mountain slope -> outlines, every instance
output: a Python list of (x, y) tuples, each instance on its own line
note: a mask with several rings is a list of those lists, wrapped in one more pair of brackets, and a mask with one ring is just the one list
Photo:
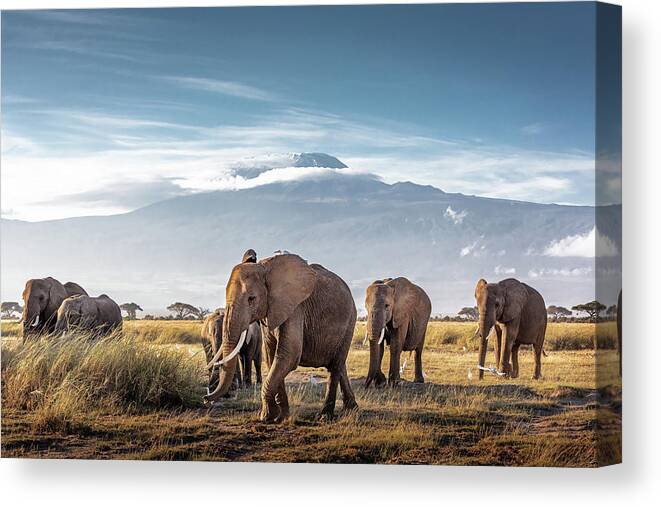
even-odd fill
[[(3, 300), (19, 297), (25, 278), (48, 275), (80, 282), (92, 293), (107, 292), (120, 301), (134, 300), (150, 311), (160, 311), (176, 299), (210, 307), (223, 305), (224, 286), (231, 269), (246, 248), (254, 248), (260, 257), (281, 249), (298, 253), (311, 262), (318, 262), (341, 275), (352, 288), (359, 307), (363, 305), (364, 289), (373, 279), (389, 276), (408, 276), (429, 291), (436, 313), (450, 313), (473, 303), (473, 287), (481, 276), (490, 281), (514, 276), (528, 281), (540, 290), (549, 304), (570, 305), (594, 298), (595, 258), (589, 256), (590, 233), (595, 228), (595, 208), (539, 204), (445, 193), (436, 188), (408, 183), (386, 184), (372, 176), (332, 172), (294, 181), (274, 183), (244, 190), (211, 192), (169, 199), (126, 214), (106, 217), (85, 217), (36, 223), (2, 220), (2, 278)], [(602, 230), (608, 245), (619, 251), (620, 238)]]

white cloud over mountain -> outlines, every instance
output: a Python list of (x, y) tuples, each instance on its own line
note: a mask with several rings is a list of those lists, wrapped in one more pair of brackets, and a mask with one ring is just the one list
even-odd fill
[(596, 256), (605, 257), (613, 257), (618, 255), (618, 249), (613, 240), (598, 231), (595, 225), (587, 234), (570, 235), (562, 239), (551, 242), (544, 250), (543, 254), (552, 257), (583, 257), (592, 258)]

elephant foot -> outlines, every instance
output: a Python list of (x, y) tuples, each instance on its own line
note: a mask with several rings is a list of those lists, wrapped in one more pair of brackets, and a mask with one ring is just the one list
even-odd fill
[(327, 410), (325, 409), (319, 414), (318, 419), (321, 422), (329, 422), (333, 421), (335, 417), (334, 415), (334, 411), (332, 410)]
[(401, 384), (402, 380), (401, 378), (389, 378), (387, 384), (388, 382), (388, 386), (393, 387), (397, 386), (397, 385)]
[(277, 420), (281, 412), (275, 407), (271, 407), (268, 405), (262, 407), (259, 418), (261, 422), (268, 423), (273, 423), (278, 422)]
[(345, 413), (346, 412), (353, 412), (358, 410), (358, 405), (355, 400), (356, 399), (353, 399), (349, 400), (343, 400), (343, 405)]
[(534, 375), (530, 378), (533, 380), (540, 380), (542, 378), (541, 374), (539, 375)]
[(424, 377), (417, 377), (414, 379), (414, 383), (423, 384), (425, 383)]

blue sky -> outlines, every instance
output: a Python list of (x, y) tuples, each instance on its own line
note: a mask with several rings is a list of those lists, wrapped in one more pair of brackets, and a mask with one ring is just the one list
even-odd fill
[[(354, 170), (376, 173), (388, 182), (406, 180), (433, 185), (447, 191), (535, 201), (594, 204), (594, 101), (595, 6), (591, 3), (530, 4), (168, 9), (2, 12), (2, 216), (29, 220), (120, 212), (183, 192), (217, 188), (207, 182), (227, 180), (236, 161), (283, 152), (319, 151), (337, 156)], [(117, 189), (117, 199), (98, 199), (100, 189)]]

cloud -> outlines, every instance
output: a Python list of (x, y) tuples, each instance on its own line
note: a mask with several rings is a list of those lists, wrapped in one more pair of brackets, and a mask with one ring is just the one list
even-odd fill
[(544, 268), (532, 269), (528, 271), (528, 277), (531, 278), (558, 277), (573, 277), (588, 276), (592, 272), (592, 268), (588, 267), (583, 267), (579, 268)]
[(602, 234), (594, 226), (590, 231), (582, 235), (570, 235), (559, 240), (553, 241), (544, 249), (543, 255), (555, 257), (583, 257), (592, 258), (597, 255), (601, 257), (610, 257), (617, 256), (619, 252), (617, 247), (613, 241), (608, 237)]
[(247, 99), (262, 101), (273, 101), (277, 98), (270, 92), (248, 85), (239, 82), (195, 77), (169, 76), (161, 76), (161, 79), (184, 88), (215, 93)]
[(462, 210), (461, 212), (457, 212), (452, 209), (449, 205), (443, 215), (450, 220), (456, 225), (460, 225), (463, 221), (463, 220), (468, 214), (466, 210)]
[(494, 269), (494, 273), (498, 275), (512, 275), (516, 273), (516, 269), (513, 267), (506, 267), (498, 265)]
[(541, 133), (545, 130), (545, 124), (540, 122), (534, 122), (536, 123), (529, 124), (521, 128), (521, 132), (527, 135), (537, 135)]

